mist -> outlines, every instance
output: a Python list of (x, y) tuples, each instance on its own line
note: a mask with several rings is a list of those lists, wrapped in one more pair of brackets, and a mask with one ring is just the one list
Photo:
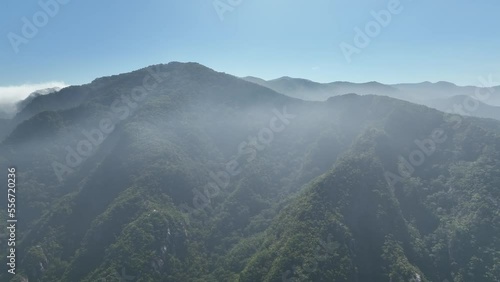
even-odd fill
[(16, 104), (25, 99), (29, 97), (32, 93), (36, 92), (42, 95), (48, 94), (53, 91), (42, 91), (48, 89), (60, 89), (69, 86), (63, 82), (59, 81), (53, 81), (55, 82), (50, 82), (31, 84), (27, 84), (7, 86), (0, 86), (0, 112), (10, 116), (16, 113), (17, 109)]
[[(279, 92), (255, 79), (251, 82), (193, 63), (169, 63), (96, 80), (89, 84), (71, 87), (32, 100), (12, 119), (4, 121), (0, 157), (23, 173), (18, 196), (30, 204), (22, 206), (23, 220), (17, 223), (18, 230), (28, 230), (24, 244), (19, 246), (19, 255), (29, 262), (23, 265), (30, 280), (45, 277), (50, 281), (97, 281), (110, 271), (107, 260), (120, 262), (139, 253), (138, 259), (124, 262), (128, 275), (148, 274), (150, 281), (190, 281), (200, 277), (205, 281), (267, 281), (282, 281), (296, 267), (294, 262), (275, 263), (289, 254), (327, 264), (303, 268), (302, 274), (311, 278), (304, 281), (388, 281), (387, 266), (403, 263), (407, 271), (400, 272), (401, 282), (424, 276), (435, 282), (450, 276), (448, 267), (435, 264), (434, 255), (439, 262), (449, 259), (450, 250), (434, 252), (435, 242), (448, 240), (447, 234), (462, 234), (461, 225), (450, 224), (449, 219), (461, 218), (463, 212), (477, 214), (476, 209), (497, 210), (497, 198), (490, 193), (498, 184), (499, 167), (500, 121), (469, 117), (487, 112), (492, 119), (499, 110), (483, 103), (476, 107), (461, 92), (444, 89), (442, 84), (386, 86), (375, 82), (359, 85), (343, 82), (322, 86), (306, 80), (281, 79)], [(472, 255), (485, 257), (484, 266), (493, 267), (496, 253), (485, 254), (480, 251), (493, 241), (487, 238), (478, 242), (481, 248), (472, 248), (470, 238), (457, 236), (453, 241), (469, 249), (453, 249), (455, 258), (466, 258)], [(464, 222), (471, 227), (470, 235), (495, 237), (497, 233), (478, 228), (482, 221), (474, 218)], [(442, 93), (432, 107), (407, 101), (411, 94), (424, 100), (429, 92)], [(447, 106), (461, 103), (466, 114), (445, 114)], [(209, 261), (214, 269), (192, 274), (191, 265), (193, 261), (196, 268), (203, 269), (203, 261)], [(485, 214), (481, 216), (498, 229), (494, 215)], [(497, 97), (495, 92), (482, 91), (478, 98)], [(321, 256), (302, 256), (319, 248), (324, 248)], [(406, 254), (413, 252), (423, 259), (410, 261)], [(314, 93), (322, 97), (315, 102), (305, 98)], [(478, 205), (470, 203), (467, 193), (473, 193)], [(55, 253), (46, 242), (59, 242)], [(469, 270), (466, 260), (457, 266), (462, 270)], [(0, 210), (6, 210), (8, 203), (3, 201)], [(2, 174), (0, 181), (7, 182), (7, 174)], [(415, 243), (426, 247), (412, 250)], [(37, 258), (37, 251), (49, 259)], [(240, 279), (224, 280), (227, 275)], [(273, 269), (263, 271), (269, 264)]]

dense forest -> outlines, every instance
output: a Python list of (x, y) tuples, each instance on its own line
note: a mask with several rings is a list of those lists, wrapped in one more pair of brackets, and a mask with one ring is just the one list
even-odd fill
[[(387, 96), (348, 94), (334, 96), (325, 101), (306, 101), (284, 95), (262, 85), (212, 70), (199, 64), (174, 62), (149, 67), (128, 73), (97, 79), (86, 85), (68, 87), (53, 93), (34, 97), (11, 119), (1, 120), (0, 157), (5, 170), (0, 176), (2, 183), (7, 183), (7, 165), (17, 169), (17, 275), (0, 272), (0, 281), (60, 282), (73, 281), (249, 281), (439, 281), (473, 282), (500, 281), (500, 121), (447, 113)], [(7, 202), (2, 200), (0, 228), (6, 229)], [(1, 247), (7, 248), (6, 237), (1, 237)]]

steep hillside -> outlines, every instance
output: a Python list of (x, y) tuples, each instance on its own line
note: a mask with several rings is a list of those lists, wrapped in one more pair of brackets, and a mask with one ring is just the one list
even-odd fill
[[(500, 278), (499, 227), (498, 223), (500, 122), (447, 114), (422, 106), (387, 97), (351, 94), (334, 97), (322, 102), (312, 102), (291, 98), (260, 85), (212, 70), (196, 63), (171, 63), (153, 66), (129, 73), (97, 79), (90, 84), (65, 88), (59, 92), (34, 98), (18, 116), (19, 122), (0, 145), (0, 159), (18, 170), (18, 275), (12, 281), (112, 281), (121, 279), (127, 281), (391, 281), (496, 281)], [(0, 281), (9, 281), (12, 277), (1, 272)], [(0, 206), (4, 215), (7, 207), (5, 202)], [(5, 174), (0, 181), (7, 182)]]
[(500, 120), (500, 107), (496, 106), (492, 106), (484, 103), (476, 98), (471, 97), (463, 95), (455, 96), (449, 98), (429, 100), (424, 103), (429, 106), (444, 112), (459, 113), (463, 115), (474, 116), (485, 118), (490, 118)]

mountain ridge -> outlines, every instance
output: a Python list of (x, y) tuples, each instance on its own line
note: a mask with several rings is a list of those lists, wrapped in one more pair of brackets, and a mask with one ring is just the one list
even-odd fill
[[(17, 193), (24, 203), (19, 223), (18, 278), (39, 281), (99, 281), (124, 271), (138, 281), (384, 281), (496, 281), (500, 276), (496, 263), (500, 258), (496, 249), (500, 244), (498, 214), (500, 162), (500, 122), (445, 113), (425, 106), (385, 96), (350, 94), (331, 97), (326, 101), (308, 101), (292, 98), (265, 87), (195, 64), (175, 63), (171, 65), (157, 65), (134, 72), (95, 80), (89, 84), (66, 88), (43, 99), (37, 98), (22, 116), (31, 116), (16, 126), (7, 142), (0, 143), (0, 159), (16, 165), (23, 188)], [(122, 100), (143, 84), (151, 71), (162, 76), (142, 101)], [(103, 132), (100, 124), (105, 119), (112, 119), (113, 130)], [(58, 180), (55, 163), (66, 169)], [(72, 98), (57, 102), (62, 94)], [(122, 111), (112, 111), (115, 101)], [(0, 281), (11, 279), (2, 272)]]
[[(444, 106), (438, 105), (437, 100), (443, 100), (447, 99), (456, 103), (447, 106), (451, 108), (456, 106), (464, 108), (467, 105), (461, 105), (468, 100), (467, 96), (485, 105), (466, 113), (462, 112), (456, 112), (461, 114), (498, 119), (498, 115), (494, 114), (491, 107), (496, 107), (500, 106), (500, 86), (487, 87), (459, 86), (449, 82), (441, 81), (434, 83), (429, 82), (415, 83), (404, 83), (387, 85), (375, 81), (363, 83), (358, 83), (344, 82), (340, 81), (327, 83), (320, 83), (303, 79), (286, 77), (267, 81), (265, 80), (253, 77), (243, 78), (244, 79), (268, 87), (278, 92), (293, 97), (305, 100), (320, 101), (326, 100), (332, 96), (354, 93), (365, 95), (371, 94), (387, 96), (420, 104), (446, 111)], [(464, 97), (463, 101), (457, 101), (456, 96)]]

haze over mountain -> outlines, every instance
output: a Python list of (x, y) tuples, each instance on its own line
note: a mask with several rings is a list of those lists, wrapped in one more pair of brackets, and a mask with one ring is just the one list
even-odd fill
[(66, 86), (63, 82), (50, 82), (48, 83), (28, 84), (24, 84), (17, 86), (0, 86), (0, 118), (9, 118), (13, 116), (18, 110), (16, 105), (26, 99), (30, 99), (29, 97), (32, 95), (38, 95), (34, 93), (42, 94), (47, 94), (55, 90), (60, 89)]
[[(498, 119), (499, 115), (497, 107), (500, 107), (500, 86), (489, 85), (486, 87), (460, 86), (447, 82), (442, 82), (433, 83), (429, 82), (417, 83), (406, 83), (389, 85), (385, 85), (377, 82), (359, 83), (343, 82), (319, 83), (304, 79), (285, 77), (268, 81), (254, 77), (244, 77), (245, 80), (256, 83), (292, 97), (313, 101), (324, 101), (330, 97), (352, 93), (363, 95), (370, 94), (387, 96), (425, 105), (444, 111), (449, 112), (456, 111), (460, 114), (473, 116), (494, 118)], [(466, 107), (469, 109), (464, 111), (465, 104), (474, 102), (476, 100), (481, 106)], [(488, 80), (483, 82), (487, 84)]]
[[(16, 166), (19, 183), (19, 215), (16, 277), (0, 272), (1, 281), (188, 281), (500, 281), (500, 121), (444, 113), (428, 107), (389, 97), (416, 86), (338, 83), (323, 85), (308, 81), (284, 78), (269, 82), (240, 78), (215, 71), (199, 64), (172, 62), (95, 80), (88, 84), (68, 87), (54, 93), (33, 97), (12, 120), (6, 120), (6, 133), (0, 145), (0, 158), (3, 163)], [(298, 99), (304, 89), (328, 98), (324, 101), (307, 101)], [(7, 214), (7, 201), (2, 201), (0, 214)], [(0, 228), (6, 229), (6, 220), (1, 220)], [(0, 180), (7, 183), (5, 172)]]
[(343, 82), (321, 83), (315, 82), (305, 79), (286, 77), (282, 77), (277, 79), (266, 81), (262, 79), (253, 77), (244, 77), (245, 80), (259, 84), (274, 90), (280, 93), (283, 93), (296, 98), (313, 101), (322, 101), (334, 96), (342, 95), (350, 93), (356, 93), (361, 95), (382, 93), (387, 96), (396, 95), (397, 89), (390, 86), (375, 82), (359, 83)]
[(447, 98), (435, 99), (430, 99), (424, 103), (433, 108), (440, 110), (444, 112), (453, 113), (464, 115), (480, 117), (485, 118), (490, 118), (500, 120), (500, 107), (486, 104), (475, 98), (470, 96), (458, 95)]
[(500, 39), (498, 35), (500, 0), (467, 1), (442, 0), (328, 1), (205, 0), (193, 1), (98, 1), (39, 0), (35, 1), (3, 1), (0, 11), (0, 28), (4, 37), (0, 49), (0, 162), (5, 166), (0, 176), (5, 198), (0, 203), (1, 282), (456, 282), (500, 282)]

